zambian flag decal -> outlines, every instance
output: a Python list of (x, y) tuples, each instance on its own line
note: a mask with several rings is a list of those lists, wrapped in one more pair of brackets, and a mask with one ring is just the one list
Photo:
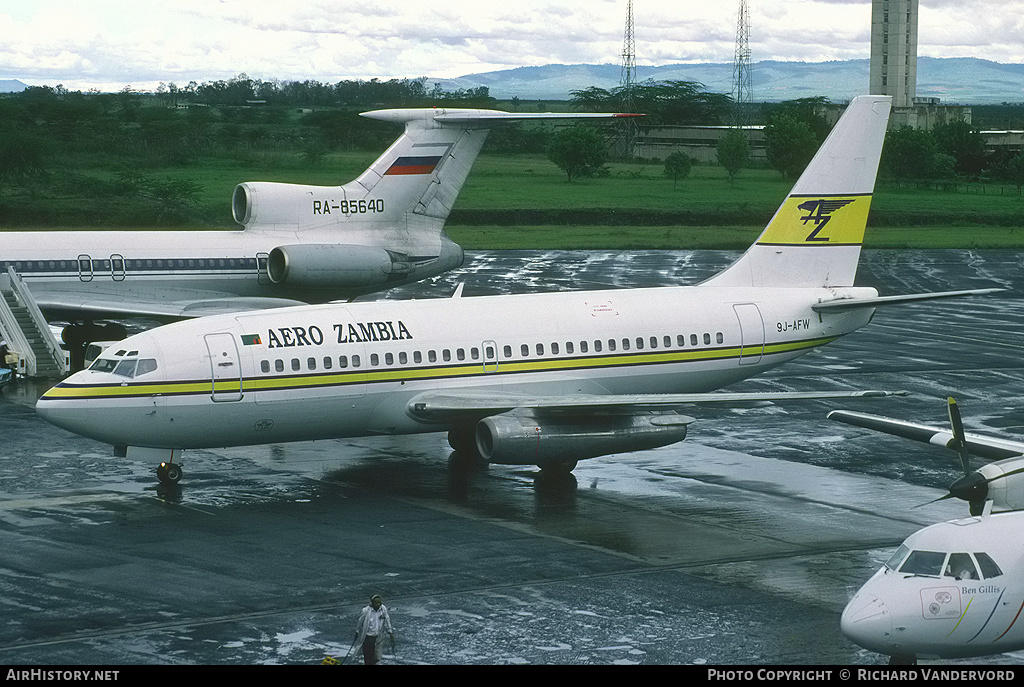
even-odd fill
[(242, 335), (241, 337), (243, 345), (247, 346), (254, 345), (260, 345), (261, 343), (260, 334), (248, 334), (246, 335)]

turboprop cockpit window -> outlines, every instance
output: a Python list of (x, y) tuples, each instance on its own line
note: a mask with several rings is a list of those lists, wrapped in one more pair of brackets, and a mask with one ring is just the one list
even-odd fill
[(898, 570), (901, 564), (910, 552), (910, 550), (905, 545), (901, 545), (888, 560), (885, 565), (890, 569), (894, 571)]
[(898, 571), (904, 574), (925, 575), (939, 577), (943, 570), (943, 564), (946, 558), (945, 552), (921, 551), (912, 551)]
[(944, 572), (944, 576), (953, 577), (958, 580), (973, 579), (979, 579), (978, 571), (969, 553), (951, 553)]
[(1001, 570), (994, 560), (985, 552), (975, 552), (975, 556), (983, 574), (986, 580), (987, 579), (999, 576), (1003, 574)]

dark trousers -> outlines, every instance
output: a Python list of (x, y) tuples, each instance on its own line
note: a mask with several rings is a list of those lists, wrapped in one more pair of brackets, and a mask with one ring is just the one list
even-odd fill
[(363, 645), (364, 665), (374, 665), (377, 663), (376, 646), (377, 637), (375, 636), (367, 635), (364, 640)]

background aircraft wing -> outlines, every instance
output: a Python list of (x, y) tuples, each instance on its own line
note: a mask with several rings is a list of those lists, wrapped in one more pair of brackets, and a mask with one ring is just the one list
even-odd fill
[[(955, 450), (953, 443), (953, 432), (949, 429), (938, 428), (870, 414), (844, 410), (837, 410), (829, 413), (827, 417), (835, 421)], [(1024, 442), (965, 433), (965, 449), (972, 455), (991, 460), (1000, 460), (1024, 454)]]
[(427, 393), (416, 397), (409, 404), (409, 412), (416, 417), (429, 422), (442, 422), (455, 420), (463, 422), (517, 410), (526, 410), (543, 415), (579, 415), (584, 413), (603, 412), (628, 414), (665, 410), (674, 410), (700, 403), (727, 403), (804, 400), (835, 398), (874, 397), (902, 394), (906, 392), (871, 391), (847, 392), (766, 392), (762, 393), (722, 392), (678, 394), (607, 395), (588, 394), (541, 397), (520, 397), (509, 395)]
[(129, 294), (122, 296), (114, 295), (110, 296), (70, 292), (48, 291), (34, 296), (40, 308), (58, 318), (63, 314), (73, 319), (80, 319), (84, 317), (107, 318), (129, 316), (143, 316), (159, 318), (189, 318), (228, 313), (302, 305), (307, 303), (290, 299), (266, 297), (244, 297), (215, 293), (196, 293), (191, 296), (170, 300), (146, 300), (142, 297), (134, 298)]

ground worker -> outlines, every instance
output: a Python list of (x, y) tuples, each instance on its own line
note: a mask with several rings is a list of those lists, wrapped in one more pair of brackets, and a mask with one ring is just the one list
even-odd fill
[(385, 631), (394, 643), (394, 634), (387, 608), (382, 604), (382, 599), (378, 594), (370, 598), (370, 604), (362, 609), (356, 628), (356, 642), (361, 648), (364, 658), (364, 665), (375, 665), (379, 662), (380, 650)]

